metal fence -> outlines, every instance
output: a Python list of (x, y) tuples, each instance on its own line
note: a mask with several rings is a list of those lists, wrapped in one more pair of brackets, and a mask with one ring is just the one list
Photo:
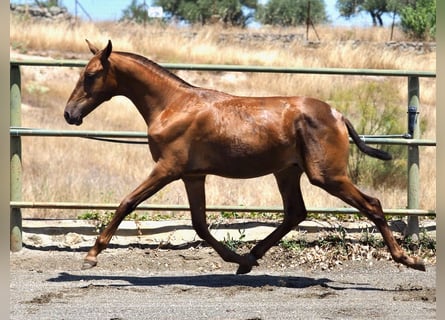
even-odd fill
[[(227, 65), (187, 64), (167, 64), (161, 64), (165, 68), (178, 70), (240, 72), (310, 74), (329, 75), (371, 76), (403, 77), (408, 79), (407, 133), (394, 136), (364, 136), (369, 144), (380, 144), (406, 145), (408, 149), (408, 174), (407, 207), (399, 209), (384, 209), (385, 215), (403, 215), (408, 216), (408, 228), (407, 233), (413, 235), (419, 233), (419, 225), (418, 216), (436, 216), (435, 209), (419, 209), (419, 146), (436, 146), (436, 141), (432, 140), (420, 139), (419, 120), (420, 109), (419, 96), (419, 77), (436, 78), (436, 72), (391, 70), (349, 69), (331, 68), (317, 69)], [(21, 128), (21, 81), (20, 66), (72, 67), (84, 67), (88, 61), (76, 60), (28, 60), (24, 61), (12, 60), (10, 64), (10, 207), (10, 251), (19, 251), (22, 247), (22, 208), (77, 209), (116, 209), (119, 204), (54, 202), (31, 202), (22, 199), (22, 183), (21, 136), (28, 136), (83, 137), (97, 139), (139, 139), (148, 137), (145, 132), (115, 131), (111, 132), (97, 131), (82, 131), (35, 129)], [(283, 212), (282, 207), (215, 206), (208, 206), (207, 211), (260, 212)], [(157, 205), (141, 204), (136, 210), (157, 210), (180, 211), (188, 210), (188, 205)], [(353, 208), (307, 208), (309, 213), (353, 214), (359, 212)]]

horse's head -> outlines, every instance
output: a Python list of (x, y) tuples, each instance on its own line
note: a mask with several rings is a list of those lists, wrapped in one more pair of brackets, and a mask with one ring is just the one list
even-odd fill
[(86, 40), (90, 50), (94, 55), (83, 70), (77, 83), (67, 102), (64, 113), (65, 120), (70, 124), (81, 125), (83, 118), (87, 115), (103, 102), (109, 100), (113, 96), (116, 89), (116, 83), (114, 75), (110, 67), (109, 57), (112, 50), (112, 44), (110, 40), (104, 50), (99, 49)]

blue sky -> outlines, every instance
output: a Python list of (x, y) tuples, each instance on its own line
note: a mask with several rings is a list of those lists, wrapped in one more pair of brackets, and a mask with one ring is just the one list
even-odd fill
[[(122, 11), (131, 4), (131, 0), (77, 0), (93, 20), (101, 21), (102, 20), (118, 20), (122, 15)], [(367, 14), (361, 14), (361, 15), (348, 20), (340, 17), (338, 11), (335, 7), (336, 0), (325, 0), (328, 15), (330, 18), (334, 25), (351, 26), (371, 26), (371, 20)], [(75, 0), (62, 0), (63, 6), (67, 7), (68, 11), (74, 15), (75, 11)], [(31, 4), (35, 2), (32, 0), (12, 0), (11, 3), (24, 3)], [(388, 15), (384, 15), (384, 24), (388, 27), (391, 23), (391, 17)], [(77, 14), (86, 20), (87, 17), (78, 5), (77, 10)], [(150, 6), (152, 2), (151, 0), (146, 0), (147, 5)], [(263, 3), (268, 0), (262, 0)]]

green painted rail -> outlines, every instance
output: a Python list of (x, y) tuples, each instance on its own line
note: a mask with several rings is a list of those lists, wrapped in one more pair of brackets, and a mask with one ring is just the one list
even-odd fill
[[(116, 210), (120, 203), (94, 203), (72, 202), (37, 202), (15, 201), (11, 201), (9, 205), (13, 208), (44, 209), (77, 209)], [(283, 207), (234, 206), (210, 205), (206, 207), (206, 211), (213, 212), (241, 212), (272, 213), (283, 213)], [(190, 207), (186, 205), (154, 204), (146, 204), (142, 203), (134, 210), (145, 211), (189, 211)], [(384, 209), (385, 215), (406, 216), (435, 216), (435, 210), (411, 209)], [(308, 213), (323, 214), (323, 213), (348, 214), (357, 214), (360, 212), (354, 208), (349, 207), (329, 208), (311, 208), (307, 208)]]
[[(163, 67), (176, 70), (232, 72), (283, 73), (354, 76), (399, 77), (404, 77), (408, 79), (408, 117), (407, 121), (408, 133), (394, 136), (362, 136), (366, 143), (377, 144), (408, 145), (408, 199), (407, 208), (397, 209), (383, 209), (386, 215), (401, 215), (408, 216), (408, 235), (417, 236), (419, 231), (418, 216), (436, 216), (435, 210), (419, 209), (419, 146), (436, 146), (436, 142), (432, 140), (420, 139), (419, 122), (420, 107), (419, 98), (419, 78), (436, 78), (436, 73), (431, 71), (387, 70), (328, 68), (297, 68), (231, 65), (185, 64), (163, 63)], [(21, 192), (22, 186), (21, 137), (25, 136), (58, 137), (78, 137), (107, 140), (120, 139), (147, 139), (146, 133), (142, 132), (123, 131), (119, 132), (62, 130), (35, 128), (21, 128), (21, 79), (20, 66), (53, 67), (83, 67), (87, 64), (87, 60), (15, 60), (10, 61), (10, 177), (10, 251), (19, 251), (22, 247), (22, 223), (21, 208), (78, 209), (94, 209), (113, 210), (117, 208), (116, 204), (54, 202), (33, 202), (23, 201)], [(282, 212), (282, 208), (274, 207), (210, 206), (206, 209), (210, 211), (269, 212)], [(185, 211), (190, 208), (185, 205), (158, 205), (141, 204), (136, 210), (154, 210)], [(312, 213), (353, 214), (359, 213), (355, 208), (309, 208), (308, 211)], [(115, 142), (129, 142), (119, 140)]]
[[(91, 138), (130, 139), (143, 139), (143, 143), (147, 143), (148, 136), (146, 132), (128, 131), (104, 131), (82, 130), (58, 130), (34, 128), (10, 127), (10, 137), (29, 136), (52, 137), (74, 137)], [(395, 138), (384, 136), (361, 135), (360, 137), (368, 144), (391, 145), (406, 145), (429, 146), (436, 146), (436, 141), (428, 139)], [(118, 142), (127, 142), (125, 141), (115, 141)]]
[[(436, 78), (436, 73), (432, 71), (399, 70), (383, 69), (357, 69), (335, 68), (308, 68), (286, 67), (255, 66), (241, 65), (196, 64), (163, 63), (158, 64), (168, 69), (175, 70), (204, 71), (235, 72), (277, 73), (308, 74), (331, 75), (346, 75), (369, 76), (413, 77)], [(59, 67), (83, 67), (89, 62), (86, 60), (10, 60), (10, 66), (36, 66)]]

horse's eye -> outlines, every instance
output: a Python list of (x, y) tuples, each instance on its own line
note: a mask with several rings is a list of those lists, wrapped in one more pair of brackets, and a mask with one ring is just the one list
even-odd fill
[(85, 73), (85, 77), (84, 81), (87, 86), (88, 86), (92, 85), (96, 75), (95, 73)]
[(89, 80), (93, 80), (95, 76), (95, 73), (86, 73), (85, 75), (85, 79)]

